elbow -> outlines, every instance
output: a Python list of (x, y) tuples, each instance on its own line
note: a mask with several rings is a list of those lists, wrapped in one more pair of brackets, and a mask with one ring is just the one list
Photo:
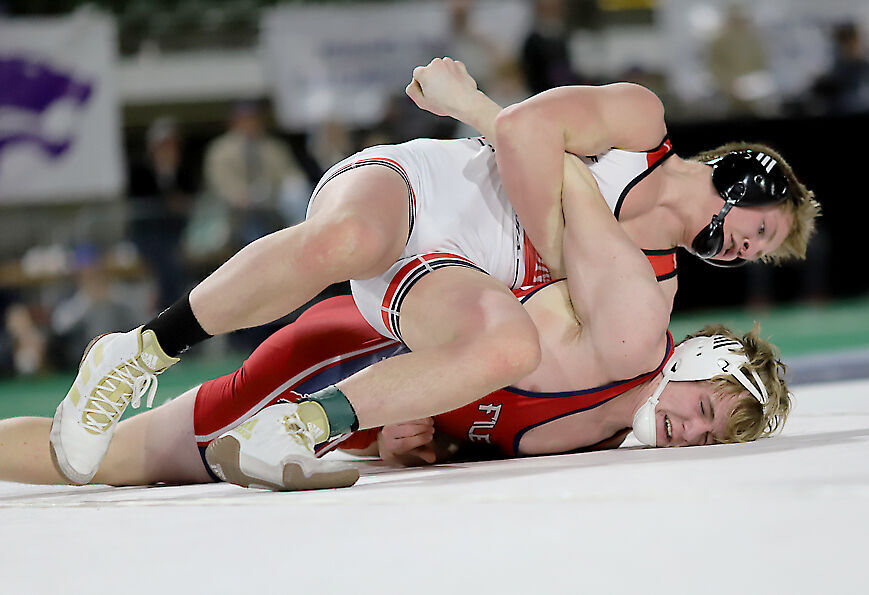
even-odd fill
[(495, 131), (499, 139), (512, 139), (528, 135), (535, 136), (540, 132), (540, 127), (546, 124), (545, 116), (535, 106), (526, 101), (511, 105), (499, 112), (495, 119)]
[(522, 109), (522, 103), (509, 106), (499, 112), (495, 119), (495, 128), (496, 134), (499, 139), (508, 139), (514, 137), (517, 132), (527, 125), (526, 111)]

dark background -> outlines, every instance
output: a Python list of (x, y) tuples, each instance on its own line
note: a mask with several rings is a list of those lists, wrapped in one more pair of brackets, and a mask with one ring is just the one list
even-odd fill
[[(829, 297), (852, 297), (869, 291), (863, 247), (869, 236), (865, 223), (869, 214), (866, 190), (860, 183), (868, 165), (863, 158), (862, 137), (869, 129), (869, 115), (843, 117), (810, 117), (773, 120), (732, 120), (717, 122), (671, 124), (669, 128), (675, 151), (681, 156), (688, 157), (705, 149), (733, 141), (761, 142), (776, 148), (793, 168), (798, 178), (814, 192), (824, 211), (819, 226), (826, 237), (817, 240), (829, 248), (829, 253), (821, 257), (819, 266), (827, 281), (806, 281), (806, 268), (803, 263), (771, 268), (771, 300), (777, 303), (786, 303), (825, 295)], [(720, 269), (706, 264), (681, 250), (678, 257), (680, 273), (680, 289), (676, 299), (676, 310), (686, 310), (702, 307), (732, 306), (747, 303), (752, 295), (750, 267), (732, 270)]]

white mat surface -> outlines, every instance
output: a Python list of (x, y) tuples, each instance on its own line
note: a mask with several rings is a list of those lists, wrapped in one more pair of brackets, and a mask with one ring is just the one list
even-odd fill
[(797, 387), (797, 407), (782, 437), (751, 444), (671, 449), (624, 448), (608, 452), (397, 470), (362, 462), (363, 477), (353, 489), (280, 494), (220, 485), (136, 488), (33, 486), (0, 482), (0, 593), (292, 593), (321, 595), (335, 593), (631, 593), (636, 595), (698, 593), (866, 593), (869, 585), (869, 381)]

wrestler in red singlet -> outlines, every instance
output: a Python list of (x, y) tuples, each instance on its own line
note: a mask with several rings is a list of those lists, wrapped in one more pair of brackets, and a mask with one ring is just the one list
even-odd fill
[[(266, 406), (281, 400), (292, 400), (300, 394), (313, 392), (338, 381), (382, 359), (396, 355), (406, 350), (402, 344), (379, 335), (362, 317), (349, 296), (341, 296), (320, 302), (308, 310), (294, 323), (276, 332), (259, 346), (236, 372), (204, 383), (198, 391), (194, 411), (194, 431), (201, 453), (210, 441), (249, 418)], [(574, 392), (536, 393), (508, 387), (458, 409), (435, 417), (435, 429), (460, 441), (487, 443), (496, 446), (504, 456), (519, 456), (518, 443), (526, 431), (550, 421), (597, 407), (656, 374), (672, 352), (672, 338), (668, 336), (668, 352), (657, 369), (632, 379)], [(336, 447), (364, 448), (376, 440), (377, 429), (362, 431), (334, 440), (318, 449), (322, 453)], [(523, 302), (548, 284), (514, 291)], [(609, 443), (619, 435), (623, 440), (627, 430), (600, 443)]]

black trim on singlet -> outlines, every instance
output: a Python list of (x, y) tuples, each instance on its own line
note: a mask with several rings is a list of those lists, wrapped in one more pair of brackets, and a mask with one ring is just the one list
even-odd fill
[(616, 381), (609, 384), (582, 390), (555, 392), (540, 392), (528, 391), (514, 387), (505, 387), (503, 390), (526, 397), (535, 398), (567, 398), (597, 392), (608, 390), (624, 384), (632, 382), (642, 377), (662, 369), (666, 362), (669, 358), (673, 340), (671, 334), (667, 331), (667, 342), (664, 357), (660, 363), (654, 370), (640, 374), (630, 379)]
[(386, 167), (394, 171), (400, 175), (407, 186), (408, 192), (408, 219), (409, 227), (407, 240), (409, 240), (414, 228), (415, 222), (415, 195), (409, 179), (405, 172), (397, 165), (384, 160), (389, 158), (384, 158), (370, 157), (353, 163), (347, 164), (319, 183), (314, 192), (310, 200), (312, 202), (327, 183), (335, 178), (342, 173), (354, 169), (367, 165), (378, 165)]
[(429, 261), (419, 262), (419, 266), (411, 271), (399, 285), (389, 304), (389, 314), (392, 330), (396, 334), (397, 338), (403, 342), (402, 336), (400, 330), (400, 310), (404, 300), (412, 287), (426, 274), (434, 270), (451, 266), (461, 266), (477, 270), (484, 274), (488, 274), (483, 269), (472, 263), (459, 259), (444, 258), (433, 262)]
[(469, 140), (475, 140), (483, 147), (488, 147), (493, 154), (495, 152), (495, 148), (487, 141), (485, 136), (479, 136), (477, 137), (468, 137)]
[(677, 247), (667, 249), (658, 249), (652, 250), (642, 249), (643, 254), (650, 256), (655, 256), (675, 254), (677, 251)]
[[(651, 153), (655, 152), (661, 148), (669, 139), (669, 134), (666, 134), (660, 143), (654, 148), (643, 152), (647, 153)], [(671, 151), (672, 153), (672, 149), (671, 147)]]
[[(605, 400), (601, 401), (589, 406), (568, 412), (562, 414), (542, 421), (536, 424), (524, 428), (518, 432), (514, 438), (513, 445), (513, 452), (518, 456), (522, 456), (520, 453), (519, 446), (522, 438), (526, 433), (535, 428), (565, 417), (596, 408), (620, 396), (617, 394)], [(546, 453), (549, 454), (559, 454), (557, 453)]]
[[(672, 148), (666, 153), (655, 163), (642, 172), (629, 183), (623, 190), (616, 204), (616, 207), (613, 212), (616, 219), (619, 220), (620, 211), (627, 194), (641, 181), (675, 153)], [(657, 147), (649, 151), (645, 151), (646, 154), (654, 152), (658, 150), (669, 140), (668, 134)]]
[(205, 453), (208, 446), (199, 446), (198, 449), (205, 469), (208, 475), (216, 482), (222, 482), (224, 481), (215, 474), (211, 469), (206, 459)]
[[(643, 254), (647, 256), (662, 256), (676, 254), (677, 250), (677, 247), (667, 249), (660, 249), (652, 250), (642, 249)], [(676, 277), (678, 274), (678, 265), (676, 265), (672, 271), (660, 275), (656, 275), (656, 281), (661, 282)]]
[[(542, 393), (521, 390), (514, 387), (508, 387), (503, 390), (531, 398), (558, 398), (576, 396), (610, 389), (619, 385), (631, 382), (645, 376), (651, 377), (662, 369), (670, 357), (673, 342), (672, 335), (666, 331), (667, 341), (664, 357), (659, 365), (653, 370), (636, 376), (629, 380), (617, 381), (603, 386), (577, 391)], [(611, 396), (607, 399), (586, 407), (575, 410), (544, 420), (536, 424), (523, 428), (514, 436), (513, 451), (516, 456), (520, 456), (519, 446), (521, 439), (528, 431), (545, 424), (574, 414), (593, 409), (612, 400), (622, 393)]]
[(676, 277), (678, 273), (678, 269), (673, 268), (675, 269), (671, 272), (656, 276), (656, 280), (659, 282), (662, 282), (672, 278)]

